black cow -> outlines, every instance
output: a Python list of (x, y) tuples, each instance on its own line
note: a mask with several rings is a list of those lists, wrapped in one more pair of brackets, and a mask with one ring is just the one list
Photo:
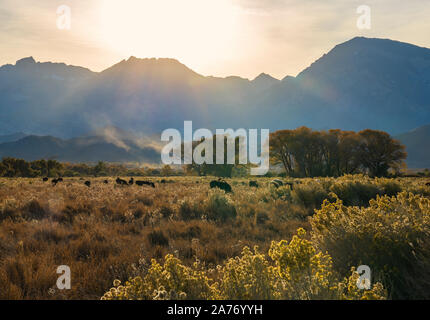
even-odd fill
[(52, 179), (51, 182), (53, 186), (57, 186), (55, 185), (59, 182), (61, 182), (64, 180), (61, 178), (57, 178), (59, 179)]
[(119, 185), (128, 185), (127, 181), (119, 178), (119, 176), (116, 180), (116, 183)]
[(133, 185), (134, 184), (134, 180), (135, 179), (131, 178), (128, 183), (129, 185)]
[(430, 186), (430, 182), (428, 182), (424, 185), (429, 186)]
[(257, 181), (249, 181), (249, 186), (252, 187), (257, 187), (258, 188), (259, 187)]
[(89, 181), (85, 181), (84, 185), (85, 184), (88, 188), (89, 187), (91, 186), (91, 182)]
[(164, 179), (163, 179), (159, 182), (163, 184), (167, 183), (168, 182)]
[(44, 177), (42, 180), (44, 181), (42, 182), (47, 182), (49, 180), (48, 177)]
[(140, 181), (138, 180), (134, 183), (139, 186), (148, 185), (154, 188), (155, 188), (155, 184), (153, 182), (147, 181)]
[(110, 182), (107, 180), (102, 181), (105, 183), (103, 184), (108, 184)]
[(231, 193), (232, 191), (232, 189), (230, 185), (225, 181), (221, 179), (217, 179), (219, 180), (214, 180), (210, 182), (210, 188), (218, 188), (225, 191), (227, 193)]

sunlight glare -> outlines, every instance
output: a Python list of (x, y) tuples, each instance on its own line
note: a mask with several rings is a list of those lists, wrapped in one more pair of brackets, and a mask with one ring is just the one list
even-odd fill
[(121, 55), (127, 56), (134, 55), (138, 57), (171, 57), (187, 61), (198, 60), (215, 60), (219, 54), (233, 54), (237, 27), (238, 14), (236, 9), (229, 0), (125, 0), (121, 1), (115, 0), (103, 0), (101, 11), (101, 32), (105, 43)]

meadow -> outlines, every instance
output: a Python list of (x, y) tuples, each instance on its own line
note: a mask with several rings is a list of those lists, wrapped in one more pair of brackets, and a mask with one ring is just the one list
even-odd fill
[[(87, 187), (82, 178), (66, 178), (55, 186), (38, 178), (0, 178), (0, 299), (337, 299), (415, 299), (430, 298), (430, 189), (427, 178), (372, 178), (362, 175), (346, 175), (339, 178), (282, 178), (294, 185), (277, 187), (270, 184), (272, 178), (257, 178), (258, 188), (249, 186), (249, 178), (226, 179), (234, 191), (230, 193), (208, 187), (213, 177), (147, 177), (156, 187), (115, 185), (115, 178), (91, 178), (91, 187)], [(360, 265), (369, 265), (372, 271), (372, 290), (357, 290), (358, 274), (353, 270)], [(58, 275), (55, 271), (59, 265), (69, 265), (72, 275), (70, 290), (59, 290), (56, 285)]]

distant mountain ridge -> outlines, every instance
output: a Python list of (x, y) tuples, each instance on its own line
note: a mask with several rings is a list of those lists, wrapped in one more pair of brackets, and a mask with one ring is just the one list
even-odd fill
[(8, 142), (12, 142), (17, 141), (27, 136), (27, 134), (20, 132), (11, 134), (7, 135), (4, 135), (0, 136), (0, 144), (3, 143)]
[(383, 39), (354, 38), (333, 48), (296, 77), (287, 76), (282, 81), (263, 74), (252, 80), (235, 77), (220, 78), (202, 76), (174, 59), (142, 59), (130, 57), (99, 73), (80, 67), (70, 66), (60, 63), (38, 63), (32, 57), (19, 60), (15, 65), (0, 66), (0, 112), (4, 115), (0, 120), (0, 134), (24, 131), (42, 135), (52, 135), (65, 138), (79, 136), (95, 127), (114, 126), (137, 132), (158, 133), (167, 128), (181, 128), (184, 120), (192, 120), (198, 127), (216, 128), (239, 127), (276, 129), (293, 128), (304, 125), (317, 129), (330, 127), (357, 130), (368, 128), (384, 130), (396, 134), (430, 123), (430, 50), (409, 44)]
[(5, 157), (12, 157), (24, 159), (29, 161), (41, 159), (54, 159), (67, 162), (95, 162), (99, 161), (116, 162), (160, 163), (160, 150), (156, 143), (151, 141), (147, 138), (139, 138), (128, 132), (111, 127), (107, 127), (90, 134), (80, 137), (69, 139), (62, 139), (51, 136), (43, 136), (29, 135), (15, 141), (0, 143), (0, 158)]
[(14, 65), (3, 65), (0, 69), (0, 136), (20, 131), (43, 136), (53, 136), (66, 140), (76, 137), (81, 137), (95, 128), (114, 127), (131, 132), (157, 136), (166, 128), (182, 129), (184, 120), (193, 120), (193, 128), (267, 128), (271, 130), (294, 128), (305, 125), (314, 129), (338, 128), (346, 130), (378, 129), (396, 135), (430, 123), (430, 49), (387, 39), (373, 39), (358, 37), (338, 45), (304, 70), (296, 77), (287, 76), (280, 81), (264, 73), (252, 80), (234, 76), (223, 78), (200, 75), (175, 59), (162, 58), (141, 59), (134, 57), (124, 60), (101, 72), (93, 72), (86, 68), (66, 65), (62, 63), (36, 62), (32, 57), (21, 59)]

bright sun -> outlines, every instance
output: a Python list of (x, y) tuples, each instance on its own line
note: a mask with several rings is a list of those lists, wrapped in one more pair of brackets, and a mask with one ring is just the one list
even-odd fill
[(140, 57), (171, 57), (180, 59), (185, 62), (190, 61), (201, 63), (202, 59), (214, 61), (222, 54), (224, 58), (229, 55), (233, 55), (235, 48), (237, 28), (238, 11), (229, 0), (104, 0), (100, 11), (101, 29), (103, 41), (120, 54), (124, 56), (134, 55)]

